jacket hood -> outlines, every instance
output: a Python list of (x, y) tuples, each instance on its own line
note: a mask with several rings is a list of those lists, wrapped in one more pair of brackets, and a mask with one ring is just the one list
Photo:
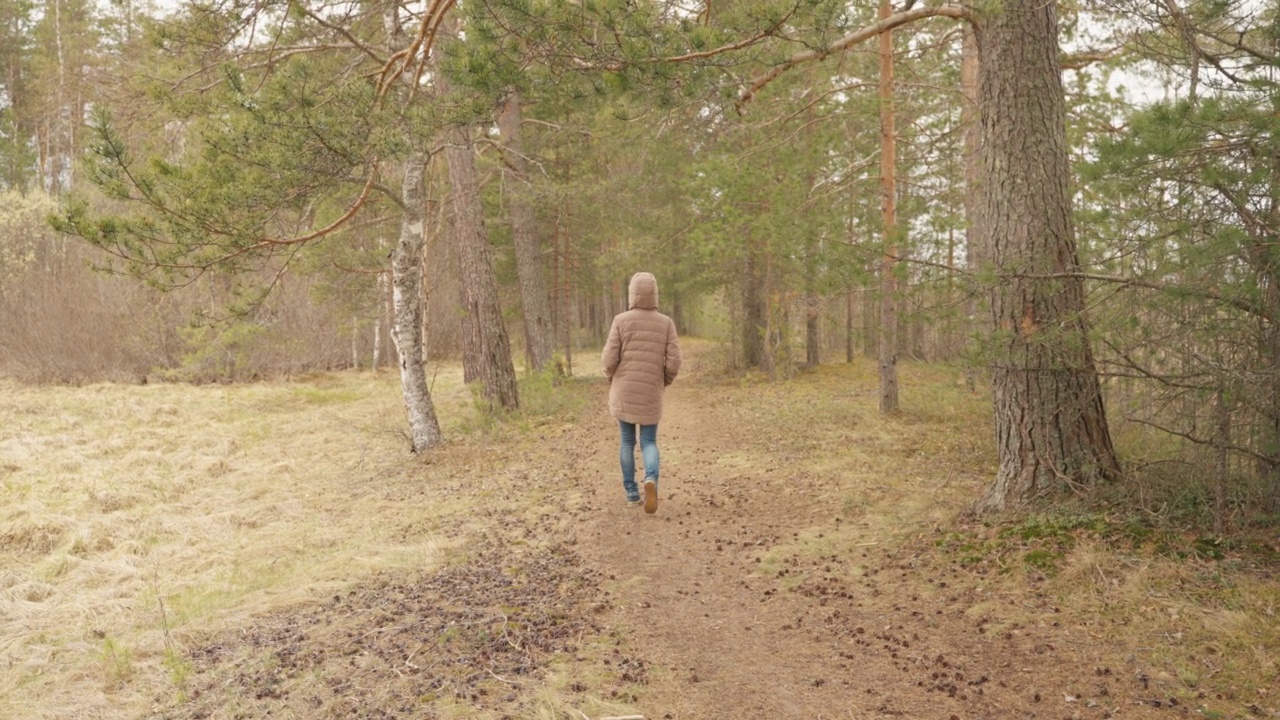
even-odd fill
[(656, 278), (649, 272), (640, 272), (632, 276), (629, 286), (629, 309), (639, 308), (652, 310), (658, 308), (658, 289)]

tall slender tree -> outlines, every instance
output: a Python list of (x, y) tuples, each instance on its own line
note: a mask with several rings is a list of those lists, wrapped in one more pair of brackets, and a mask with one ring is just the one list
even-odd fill
[(455, 127), (446, 132), (444, 153), (448, 168), (451, 190), (450, 198), (454, 213), (453, 232), (457, 244), (467, 320), (479, 363), (476, 374), (483, 385), (483, 394), (490, 402), (508, 410), (518, 407), (518, 393), (515, 372), (506, 328), (500, 307), (491, 249), (488, 239), (476, 173), (474, 150), (469, 128)]
[(532, 184), (528, 174), (528, 163), (523, 139), (521, 94), (513, 91), (506, 101), (497, 121), (503, 144), (505, 198), (511, 225), (525, 331), (527, 351), (532, 368), (537, 372), (548, 367), (554, 353), (554, 329), (551, 323), (550, 298), (547, 287), (536, 217), (532, 203)]
[[(443, 438), (426, 378), (422, 321), (423, 302), (422, 276), (426, 199), (424, 176), (427, 155), (419, 149), (409, 153), (404, 160), (401, 191), (403, 204), (400, 221), (400, 234), (392, 255), (392, 287), (394, 310), (392, 333), (398, 356), (401, 381), (410, 430), (412, 450), (423, 453), (440, 444)], [(376, 346), (373, 364), (377, 366)]]
[[(897, 363), (899, 350), (897, 269), (898, 257), (897, 237), (898, 231), (897, 213), (896, 150), (897, 136), (894, 113), (893, 43), (891, 30), (886, 30), (879, 35), (880, 66), (878, 95), (880, 103), (881, 149), (881, 190), (882, 228), (884, 248), (880, 270), (881, 301), (878, 357), (880, 385), (879, 405), (881, 413), (896, 413), (899, 409)], [(882, 22), (893, 14), (889, 0), (880, 0), (879, 17)]]

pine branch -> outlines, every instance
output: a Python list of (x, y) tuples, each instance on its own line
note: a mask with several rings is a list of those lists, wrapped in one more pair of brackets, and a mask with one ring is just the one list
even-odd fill
[(944, 17), (972, 21), (972, 12), (967, 8), (956, 5), (944, 5), (936, 7), (928, 7), (901, 12), (861, 29), (848, 34), (825, 48), (804, 51), (794, 55), (786, 61), (754, 79), (740, 94), (736, 104), (741, 114), (744, 105), (748, 102), (762, 89), (785, 72), (805, 63), (820, 60), (903, 25), (933, 17)]
[(1090, 65), (1115, 59), (1125, 54), (1127, 48), (1123, 45), (1104, 50), (1090, 50), (1062, 56), (1060, 63), (1063, 70), (1080, 70)]
[(1077, 272), (1045, 273), (1014, 273), (1000, 274), (1001, 278), (1019, 278), (1037, 280), (1068, 279), (1083, 279), (1137, 287), (1218, 302), (1271, 322), (1277, 321), (1274, 312), (1262, 305), (1240, 298), (1229, 297), (1213, 291), (1134, 278), (1129, 278), (1077, 271)]

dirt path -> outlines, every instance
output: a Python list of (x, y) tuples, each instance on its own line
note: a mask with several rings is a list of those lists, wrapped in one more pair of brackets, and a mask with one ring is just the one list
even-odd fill
[[(1087, 624), (1071, 627), (1056, 621), (1057, 610), (1046, 597), (1006, 612), (978, 578), (949, 567), (937, 568), (899, 548), (884, 550), (875, 540), (846, 542), (841, 552), (823, 553), (823, 532), (841, 532), (830, 486), (840, 480), (803, 473), (734, 426), (717, 407), (717, 388), (693, 378), (672, 389), (660, 433), (663, 479), (661, 507), (653, 517), (625, 506), (616, 470), (616, 437), (600, 398), (600, 429), (572, 433), (577, 452), (568, 455), (566, 473), (585, 500), (578, 517), (578, 547), (588, 567), (608, 579), (616, 601), (600, 620), (628, 638), (634, 678), (644, 686), (637, 703), (650, 719), (913, 718), (1066, 718), (1167, 717), (1189, 711), (1160, 696), (1141, 670), (1112, 655)], [(797, 550), (779, 555), (780, 544)]]
[(845, 374), (828, 386), (820, 375), (782, 387), (725, 383), (692, 375), (672, 389), (660, 432), (663, 478), (661, 507), (655, 516), (625, 505), (618, 475), (616, 427), (605, 411), (605, 385), (591, 386), (591, 407), (574, 421), (519, 431), (518, 441), (459, 443), (427, 462), (407, 463), (381, 487), (398, 509), (401, 534), (438, 536), (456, 550), (443, 566), (360, 578), (349, 590), (273, 612), (191, 644), (177, 700), (169, 683), (158, 688), (153, 717), (174, 720), (220, 717), (411, 718), (596, 718), (640, 710), (647, 720), (1009, 719), (1168, 718), (1197, 712), (1170, 697), (1175, 684), (1142, 664), (1151, 648), (1125, 655), (1108, 633), (1122, 618), (1092, 619), (1056, 606), (1050, 583), (1023, 564), (998, 569), (938, 543), (970, 541), (970, 532), (953, 533), (956, 510), (977, 494), (990, 468), (972, 442), (971, 414), (918, 409), (890, 422), (878, 417)]

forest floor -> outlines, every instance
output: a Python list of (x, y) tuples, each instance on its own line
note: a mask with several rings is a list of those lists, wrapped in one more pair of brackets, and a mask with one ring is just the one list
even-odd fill
[[(253, 448), (229, 448), (221, 467), (191, 460), (207, 477), (151, 508), (147, 492), (94, 489), (83, 502), (39, 500), (23, 481), (36, 427), (0, 444), (0, 481), (27, 490), (0, 522), (0, 551), (17, 562), (0, 577), (0, 648), (15, 679), (0, 688), (0, 717), (305, 718), (603, 718), (692, 719), (1280, 717), (1277, 549), (1266, 543), (1232, 545), (1076, 508), (992, 524), (965, 514), (993, 473), (988, 400), (965, 391), (948, 368), (903, 367), (904, 411), (891, 420), (878, 416), (872, 365), (825, 366), (785, 383), (712, 375), (716, 349), (691, 342), (691, 369), (670, 389), (659, 438), (662, 455), (661, 504), (654, 516), (624, 505), (617, 469), (617, 429), (605, 411), (606, 387), (597, 376), (526, 389), (525, 402), (548, 412), (500, 422), (474, 418), (450, 428), (455, 441), (429, 458), (369, 459), (397, 442), (389, 404), (360, 406), (355, 399), (370, 388), (338, 377), (290, 389), (293, 406), (257, 397), (261, 409), (332, 417), (309, 442), (334, 444), (344, 427), (359, 455), (308, 444), (250, 491), (248, 477), (270, 473), (237, 457)], [(211, 530), (179, 524), (122, 544), (76, 519), (78, 506), (100, 512), (189, 512), (226, 521)], [(133, 564), (114, 581), (75, 587), (72, 579), (91, 563)], [(267, 420), (260, 427), (262, 446), (278, 449), (298, 438), (298, 427)], [(102, 583), (116, 588), (117, 604), (84, 598)], [(445, 402), (466, 402), (465, 392), (443, 382)], [(219, 477), (240, 489), (204, 497)], [(18, 392), (18, 410), (49, 398)], [(240, 431), (212, 427), (214, 446)], [(251, 402), (233, 391), (216, 404)], [(328, 457), (324, 470), (309, 471), (316, 454)], [(33, 521), (35, 507), (61, 512)], [(32, 628), (43, 609), (50, 626)]]

